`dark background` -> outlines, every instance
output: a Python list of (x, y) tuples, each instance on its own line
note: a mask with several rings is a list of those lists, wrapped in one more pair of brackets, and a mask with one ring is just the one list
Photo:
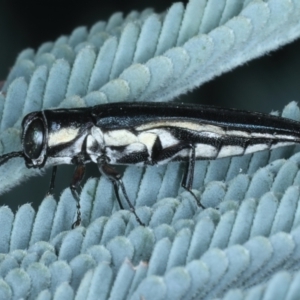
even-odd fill
[[(156, 12), (161, 12), (168, 8), (175, 1), (135, 0), (128, 1), (114, 0), (107, 1), (91, 0), (79, 1), (59, 0), (28, 1), (20, 0), (0, 0), (0, 80), (5, 80), (10, 68), (14, 63), (16, 57), (20, 51), (26, 48), (37, 49), (41, 43), (55, 40), (61, 35), (69, 35), (75, 27), (85, 25), (89, 27), (97, 21), (102, 20), (107, 20), (112, 13), (122, 11), (124, 15), (133, 10), (140, 11), (148, 7), (154, 7)], [(273, 110), (281, 110), (283, 106), (293, 100), (300, 101), (300, 87), (298, 73), (300, 69), (300, 41), (298, 40), (275, 51), (263, 57), (250, 62), (205, 84), (187, 95), (180, 97), (179, 100), (194, 101), (210, 104), (267, 112)], [(41, 177), (32, 179), (28, 182), (22, 184), (23, 203), (31, 202), (34, 196), (41, 200), (47, 189), (49, 178), (49, 170), (43, 181)], [(58, 172), (56, 195), (67, 186), (62, 179), (70, 180), (73, 167), (67, 167), (68, 174)], [(7, 204), (13, 208), (9, 199), (19, 197), (16, 190), (0, 197), (0, 204)], [(36, 190), (37, 186), (41, 187), (40, 191)]]

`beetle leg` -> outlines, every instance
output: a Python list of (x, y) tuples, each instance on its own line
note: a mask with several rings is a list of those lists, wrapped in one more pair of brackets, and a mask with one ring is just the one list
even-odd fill
[(85, 173), (85, 166), (82, 162), (78, 161), (77, 162), (76, 168), (75, 170), (72, 181), (70, 185), (70, 189), (72, 194), (76, 201), (77, 215), (76, 220), (72, 225), (72, 229), (80, 225), (81, 221), (80, 201), (80, 199), (77, 190), (78, 189), (83, 178)]
[(197, 205), (204, 209), (205, 208), (201, 203), (194, 193), (193, 194), (192, 188), (194, 176), (195, 162), (196, 161), (195, 154), (195, 145), (191, 144), (189, 159), (187, 165), (182, 181), (181, 186), (191, 194), (195, 199), (197, 203)]
[(46, 196), (54, 194), (53, 193), (53, 192), (55, 185), (55, 181), (57, 169), (57, 166), (54, 166), (52, 169), (52, 173), (49, 187), (48, 191), (46, 195)]
[(106, 176), (113, 184), (114, 189), (117, 200), (121, 209), (124, 209), (122, 204), (121, 201), (119, 193), (119, 187), (120, 187), (127, 203), (129, 204), (130, 210), (134, 215), (137, 221), (140, 225), (145, 226), (145, 225), (140, 219), (136, 213), (134, 205), (130, 201), (126, 191), (125, 187), (121, 178), (121, 174), (110, 165), (106, 163), (104, 158), (99, 156), (98, 161), (98, 167), (101, 173), (102, 174)]
[[(99, 164), (98, 162), (99, 171), (100, 169), (101, 174), (105, 175), (113, 184), (113, 185), (117, 200), (121, 209), (125, 209), (124, 208), (120, 199), (118, 189), (120, 182), (122, 182), (121, 178), (121, 174), (115, 170), (112, 166), (106, 163), (103, 163)], [(127, 197), (127, 192), (126, 195)]]
[(192, 191), (192, 188), (194, 176), (194, 172), (196, 157), (195, 148), (195, 144), (181, 143), (180, 144), (168, 147), (159, 151), (154, 151), (152, 157), (151, 157), (153, 165), (160, 161), (174, 156), (181, 151), (187, 149), (185, 150), (190, 150), (187, 166), (182, 181), (181, 186), (191, 194), (194, 198), (195, 199), (198, 206), (203, 208), (204, 210), (204, 207), (196, 196)]

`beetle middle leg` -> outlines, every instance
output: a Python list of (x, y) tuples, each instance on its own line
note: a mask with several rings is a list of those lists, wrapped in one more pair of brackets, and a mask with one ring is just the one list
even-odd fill
[(121, 209), (124, 209), (120, 198), (119, 191), (119, 187), (120, 187), (127, 203), (129, 204), (130, 210), (134, 215), (137, 221), (140, 225), (145, 226), (145, 225), (140, 219), (136, 213), (134, 205), (130, 201), (128, 196), (123, 182), (121, 178), (121, 174), (110, 165), (106, 162), (106, 160), (104, 156), (100, 156), (97, 160), (97, 164), (100, 171), (102, 175), (104, 175), (112, 182), (117, 200)]

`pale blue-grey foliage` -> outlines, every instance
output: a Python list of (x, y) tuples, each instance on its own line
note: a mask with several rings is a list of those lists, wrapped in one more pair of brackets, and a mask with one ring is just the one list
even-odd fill
[[(129, 210), (119, 210), (110, 182), (105, 178), (88, 180), (81, 192), (82, 226), (70, 231), (77, 210), (69, 188), (64, 191), (57, 203), (51, 195), (45, 198), (36, 212), (29, 204), (21, 205), (15, 216), (7, 205), (0, 208), (0, 299), (211, 299), (215, 297), (222, 299), (292, 299), (299, 294), (300, 240), (300, 160), (299, 147), (294, 146), (239, 157), (197, 162), (195, 173), (194, 192), (207, 209), (199, 208), (190, 194), (179, 189), (183, 171), (179, 162), (145, 169), (130, 166), (126, 169), (123, 180), (137, 213), (147, 226), (141, 227)], [(1, 153), (20, 150), (21, 119), (29, 112), (54, 107), (81, 107), (116, 101), (168, 101), (218, 75), (297, 38), (300, 34), (300, 2), (296, 0), (191, 0), (185, 8), (182, 3), (174, 3), (166, 13), (156, 14), (150, 8), (140, 13), (132, 12), (125, 17), (117, 12), (106, 22), (98, 22), (89, 30), (84, 27), (77, 28), (68, 36), (63, 36), (52, 42), (45, 43), (35, 52), (29, 48), (20, 53), (7, 79), (0, 96), (1, 123), (0, 128)], [(26, 169), (21, 159), (13, 159), (0, 168), (6, 172), (0, 172), (1, 192), (8, 191), (21, 181), (39, 172)], [(294, 101), (284, 108), (282, 116), (300, 121), (300, 109)]]

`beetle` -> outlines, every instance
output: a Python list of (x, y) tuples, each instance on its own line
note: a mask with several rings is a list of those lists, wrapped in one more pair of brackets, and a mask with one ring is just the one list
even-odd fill
[(48, 166), (53, 166), (49, 193), (53, 192), (57, 166), (61, 164), (75, 164), (75, 171), (70, 186), (71, 192), (77, 203), (77, 216), (72, 228), (80, 225), (81, 218), (78, 189), (85, 173), (85, 165), (91, 162), (97, 164), (101, 174), (105, 176), (113, 183), (114, 189), (119, 206), (123, 209), (119, 193), (119, 188), (139, 224), (143, 225), (127, 195), (121, 174), (112, 166), (117, 165), (136, 165), (140, 166), (165, 164), (171, 161), (187, 161), (187, 166), (182, 181), (182, 187), (191, 193), (200, 207), (204, 208), (192, 191), (195, 161), (199, 159), (213, 160), (218, 158), (248, 154), (268, 149), (272, 149), (282, 146), (300, 143), (300, 123), (292, 120), (262, 113), (192, 104), (168, 103), (131, 102), (104, 104), (86, 108), (45, 110), (30, 113), (24, 117), (22, 124), (23, 131), (21, 138), (22, 150), (0, 156), (0, 165), (15, 157), (23, 157), (28, 168), (42, 168)]

